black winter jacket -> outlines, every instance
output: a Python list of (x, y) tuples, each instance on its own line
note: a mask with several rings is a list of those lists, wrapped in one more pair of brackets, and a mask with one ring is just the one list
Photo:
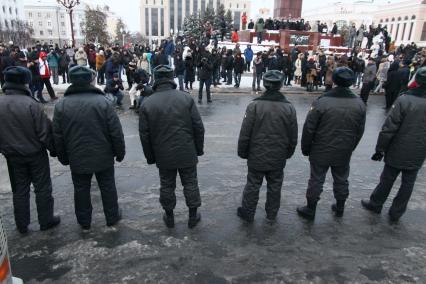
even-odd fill
[(243, 58), (241, 57), (235, 57), (234, 62), (234, 70), (235, 74), (242, 74), (244, 71), (245, 67), (245, 63)]
[(416, 88), (406, 92), (396, 100), (385, 122), (379, 135), (376, 147), (376, 152), (381, 152), (385, 153), (385, 163), (393, 167), (404, 170), (415, 170), (421, 168), (426, 157), (426, 88)]
[(144, 100), (140, 108), (139, 133), (144, 153), (147, 160), (148, 164), (156, 164), (158, 168), (172, 169), (194, 167), (198, 162), (197, 156), (203, 155), (204, 139), (204, 126), (194, 101), (190, 95), (182, 91), (175, 90), (176, 86), (175, 82), (164, 82), (154, 87), (155, 91), (152, 95)]
[(78, 87), (71, 85), (66, 91), (63, 98), (55, 105), (53, 124), (53, 133), (59, 161), (65, 165), (69, 164), (72, 172), (84, 174), (95, 173), (106, 169), (114, 165), (114, 157), (119, 161), (123, 160), (125, 155), (125, 143), (121, 123), (116, 113), (112, 102), (107, 99), (102, 91), (92, 86), (84, 86)]
[(304, 125), (301, 144), (303, 154), (310, 157), (311, 163), (327, 166), (342, 166), (347, 165), (350, 161), (352, 153), (355, 149), (363, 135), (365, 125), (366, 113), (365, 105), (359, 97), (351, 92), (348, 88), (336, 87), (314, 101), (308, 114)]
[(42, 106), (32, 98), (30, 90), (22, 85), (17, 85), (9, 83), (5, 83), (3, 87), (4, 95), (0, 96), (0, 152), (7, 157), (23, 157), (34, 156), (48, 149), (53, 157), (56, 155), (54, 145), (52, 131), (52, 126), (51, 122), (45, 113)]
[(256, 99), (248, 105), (241, 129), (238, 142), (238, 156), (247, 160), (248, 167), (262, 171), (267, 171), (281, 169), (285, 167), (287, 159), (291, 158), (294, 153), (298, 137), (298, 131), (295, 107), (278, 91), (266, 91), (264, 95)]

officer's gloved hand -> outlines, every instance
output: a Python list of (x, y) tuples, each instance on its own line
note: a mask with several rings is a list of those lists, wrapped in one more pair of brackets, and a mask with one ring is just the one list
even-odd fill
[(383, 159), (384, 155), (382, 152), (377, 152), (370, 158), (374, 161), (381, 161)]
[(310, 154), (310, 152), (305, 150), (306, 151), (302, 150), (302, 154), (305, 156), (309, 156)]
[(155, 160), (147, 160), (147, 163), (150, 165), (155, 164)]
[(50, 151), (49, 153), (51, 158), (52, 156), (53, 158), (57, 157), (57, 153), (53, 151)]
[(204, 153), (202, 150), (201, 152), (197, 152), (197, 156), (203, 156), (204, 154)]
[(116, 161), (118, 162), (122, 162), (124, 160), (124, 156), (122, 157), (116, 157)]

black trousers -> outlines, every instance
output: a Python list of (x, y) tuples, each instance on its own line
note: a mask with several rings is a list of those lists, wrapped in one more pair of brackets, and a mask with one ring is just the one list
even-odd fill
[(51, 85), (50, 79), (48, 78), (43, 78), (45, 79), (41, 79), (40, 83), (39, 81), (38, 93), (38, 97), (40, 98), (42, 97), (42, 93), (44, 85), (45, 85), (48, 91), (49, 96), (53, 99), (56, 96), (54, 91)]
[(368, 98), (371, 91), (374, 87), (375, 82), (374, 81), (372, 82), (363, 83), (360, 93), (360, 96), (362, 100), (363, 100), (365, 104), (367, 104)]
[(52, 196), (52, 186), (50, 174), (50, 168), (48, 154), (44, 152), (31, 157), (8, 157), (7, 162), (13, 195), (13, 201), (16, 226), (20, 228), (26, 228), (30, 223), (30, 188), (31, 182), (34, 186), (34, 192), (36, 196), (36, 201), (38, 217), (38, 221), (41, 226), (49, 224), (53, 216), (54, 200)]
[(160, 203), (164, 210), (173, 210), (176, 205), (176, 197), (175, 193), (176, 185), (176, 177), (178, 172), (179, 172), (187, 207), (190, 208), (197, 208), (201, 206), (201, 199), (198, 185), (197, 174), (197, 169), (195, 165), (194, 167), (175, 169), (159, 169), (160, 181), (161, 186), (160, 189)]
[(213, 79), (210, 78), (206, 79), (200, 79), (199, 84), (199, 92), (198, 99), (201, 100), (202, 100), (203, 88), (204, 84), (206, 88), (207, 100), (210, 101), (211, 99), (211, 91), (210, 93), (211, 80)]
[[(74, 186), (75, 213), (79, 224), (83, 226), (91, 224), (92, 212), (91, 196), (90, 191), (93, 173), (83, 174), (72, 172), (72, 178)], [(107, 224), (114, 223), (118, 220), (118, 206), (116, 184), (115, 186), (114, 165), (105, 170), (94, 173), (95, 175), (100, 189), (104, 212)]]
[(323, 190), (323, 185), (325, 181), (326, 175), (330, 167), (333, 178), (333, 190), (334, 196), (336, 200), (346, 200), (349, 195), (349, 184), (348, 179), (350, 171), (350, 167), (349, 164), (342, 166), (325, 166), (316, 164), (311, 162), (310, 165), (310, 177), (306, 194), (306, 199), (314, 201), (318, 201)]
[(370, 198), (372, 205), (375, 206), (380, 210), (387, 199), (395, 181), (398, 176), (402, 171), (401, 185), (399, 190), (393, 201), (391, 206), (389, 212), (392, 216), (396, 218), (400, 218), (404, 213), (406, 211), (407, 205), (411, 196), (417, 176), (419, 170), (403, 170), (392, 167), (386, 164), (381, 175), (379, 183), (371, 195)]
[(276, 170), (272, 171), (260, 171), (253, 169), (249, 168), (247, 176), (247, 182), (243, 192), (242, 202), (242, 206), (245, 211), (250, 215), (254, 215), (256, 211), (257, 204), (259, 199), (259, 190), (262, 185), (265, 176), (267, 183), (267, 195), (265, 207), (266, 213), (271, 216), (276, 216), (280, 207), (281, 195), (281, 190), (284, 176), (283, 169)]

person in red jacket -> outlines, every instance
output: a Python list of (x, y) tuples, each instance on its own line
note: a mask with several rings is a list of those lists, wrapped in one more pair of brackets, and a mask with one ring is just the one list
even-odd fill
[(247, 16), (245, 11), (242, 16), (242, 30), (246, 30), (247, 20)]
[(39, 83), (37, 90), (37, 97), (41, 103), (46, 103), (46, 102), (43, 97), (42, 93), (44, 86), (45, 85), (47, 89), (52, 102), (53, 101), (57, 99), (57, 98), (50, 82), (50, 75), (51, 77), (49, 66), (47, 59), (47, 56), (45, 52), (40, 52), (39, 61), (39, 72), (41, 80)]
[(233, 33), (232, 31), (232, 38), (231, 36), (232, 42), (237, 43), (239, 42), (239, 38), (238, 34), (237, 29), (234, 29)]

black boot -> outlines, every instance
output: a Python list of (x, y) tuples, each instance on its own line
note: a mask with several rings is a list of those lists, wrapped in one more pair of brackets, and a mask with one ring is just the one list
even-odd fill
[(307, 206), (297, 208), (297, 212), (299, 215), (300, 216), (308, 220), (314, 220), (315, 216), (317, 201), (307, 200)]
[(197, 213), (197, 208), (190, 208), (189, 210), (189, 214), (188, 227), (191, 229), (195, 227), (201, 219), (201, 217), (200, 213)]
[(335, 204), (333, 204), (331, 208), (333, 212), (334, 212), (336, 217), (342, 217), (344, 213), (345, 201), (347, 200), (337, 200)]
[(132, 105), (128, 108), (131, 109), (135, 109), (136, 107), (136, 101), (135, 99), (132, 103)]
[(165, 224), (168, 228), (174, 228), (175, 223), (174, 222), (174, 215), (173, 211), (166, 210), (164, 214), (163, 215), (163, 220)]
[(252, 223), (254, 220), (254, 215), (253, 217), (250, 213), (249, 215), (246, 210), (242, 207), (238, 207), (237, 211), (237, 215), (243, 220), (249, 223)]
[(118, 209), (118, 211), (116, 219), (112, 222), (107, 222), (107, 226), (110, 227), (116, 225), (122, 218), (122, 210), (120, 209)]
[(58, 216), (53, 216), (49, 223), (41, 225), (40, 224), (40, 229), (41, 231), (45, 231), (55, 227), (59, 225), (61, 221), (60, 217)]
[(377, 214), (380, 214), (382, 209), (382, 208), (377, 206), (373, 204), (372, 204), (370, 200), (361, 200), (362, 207), (367, 210), (368, 210)]

